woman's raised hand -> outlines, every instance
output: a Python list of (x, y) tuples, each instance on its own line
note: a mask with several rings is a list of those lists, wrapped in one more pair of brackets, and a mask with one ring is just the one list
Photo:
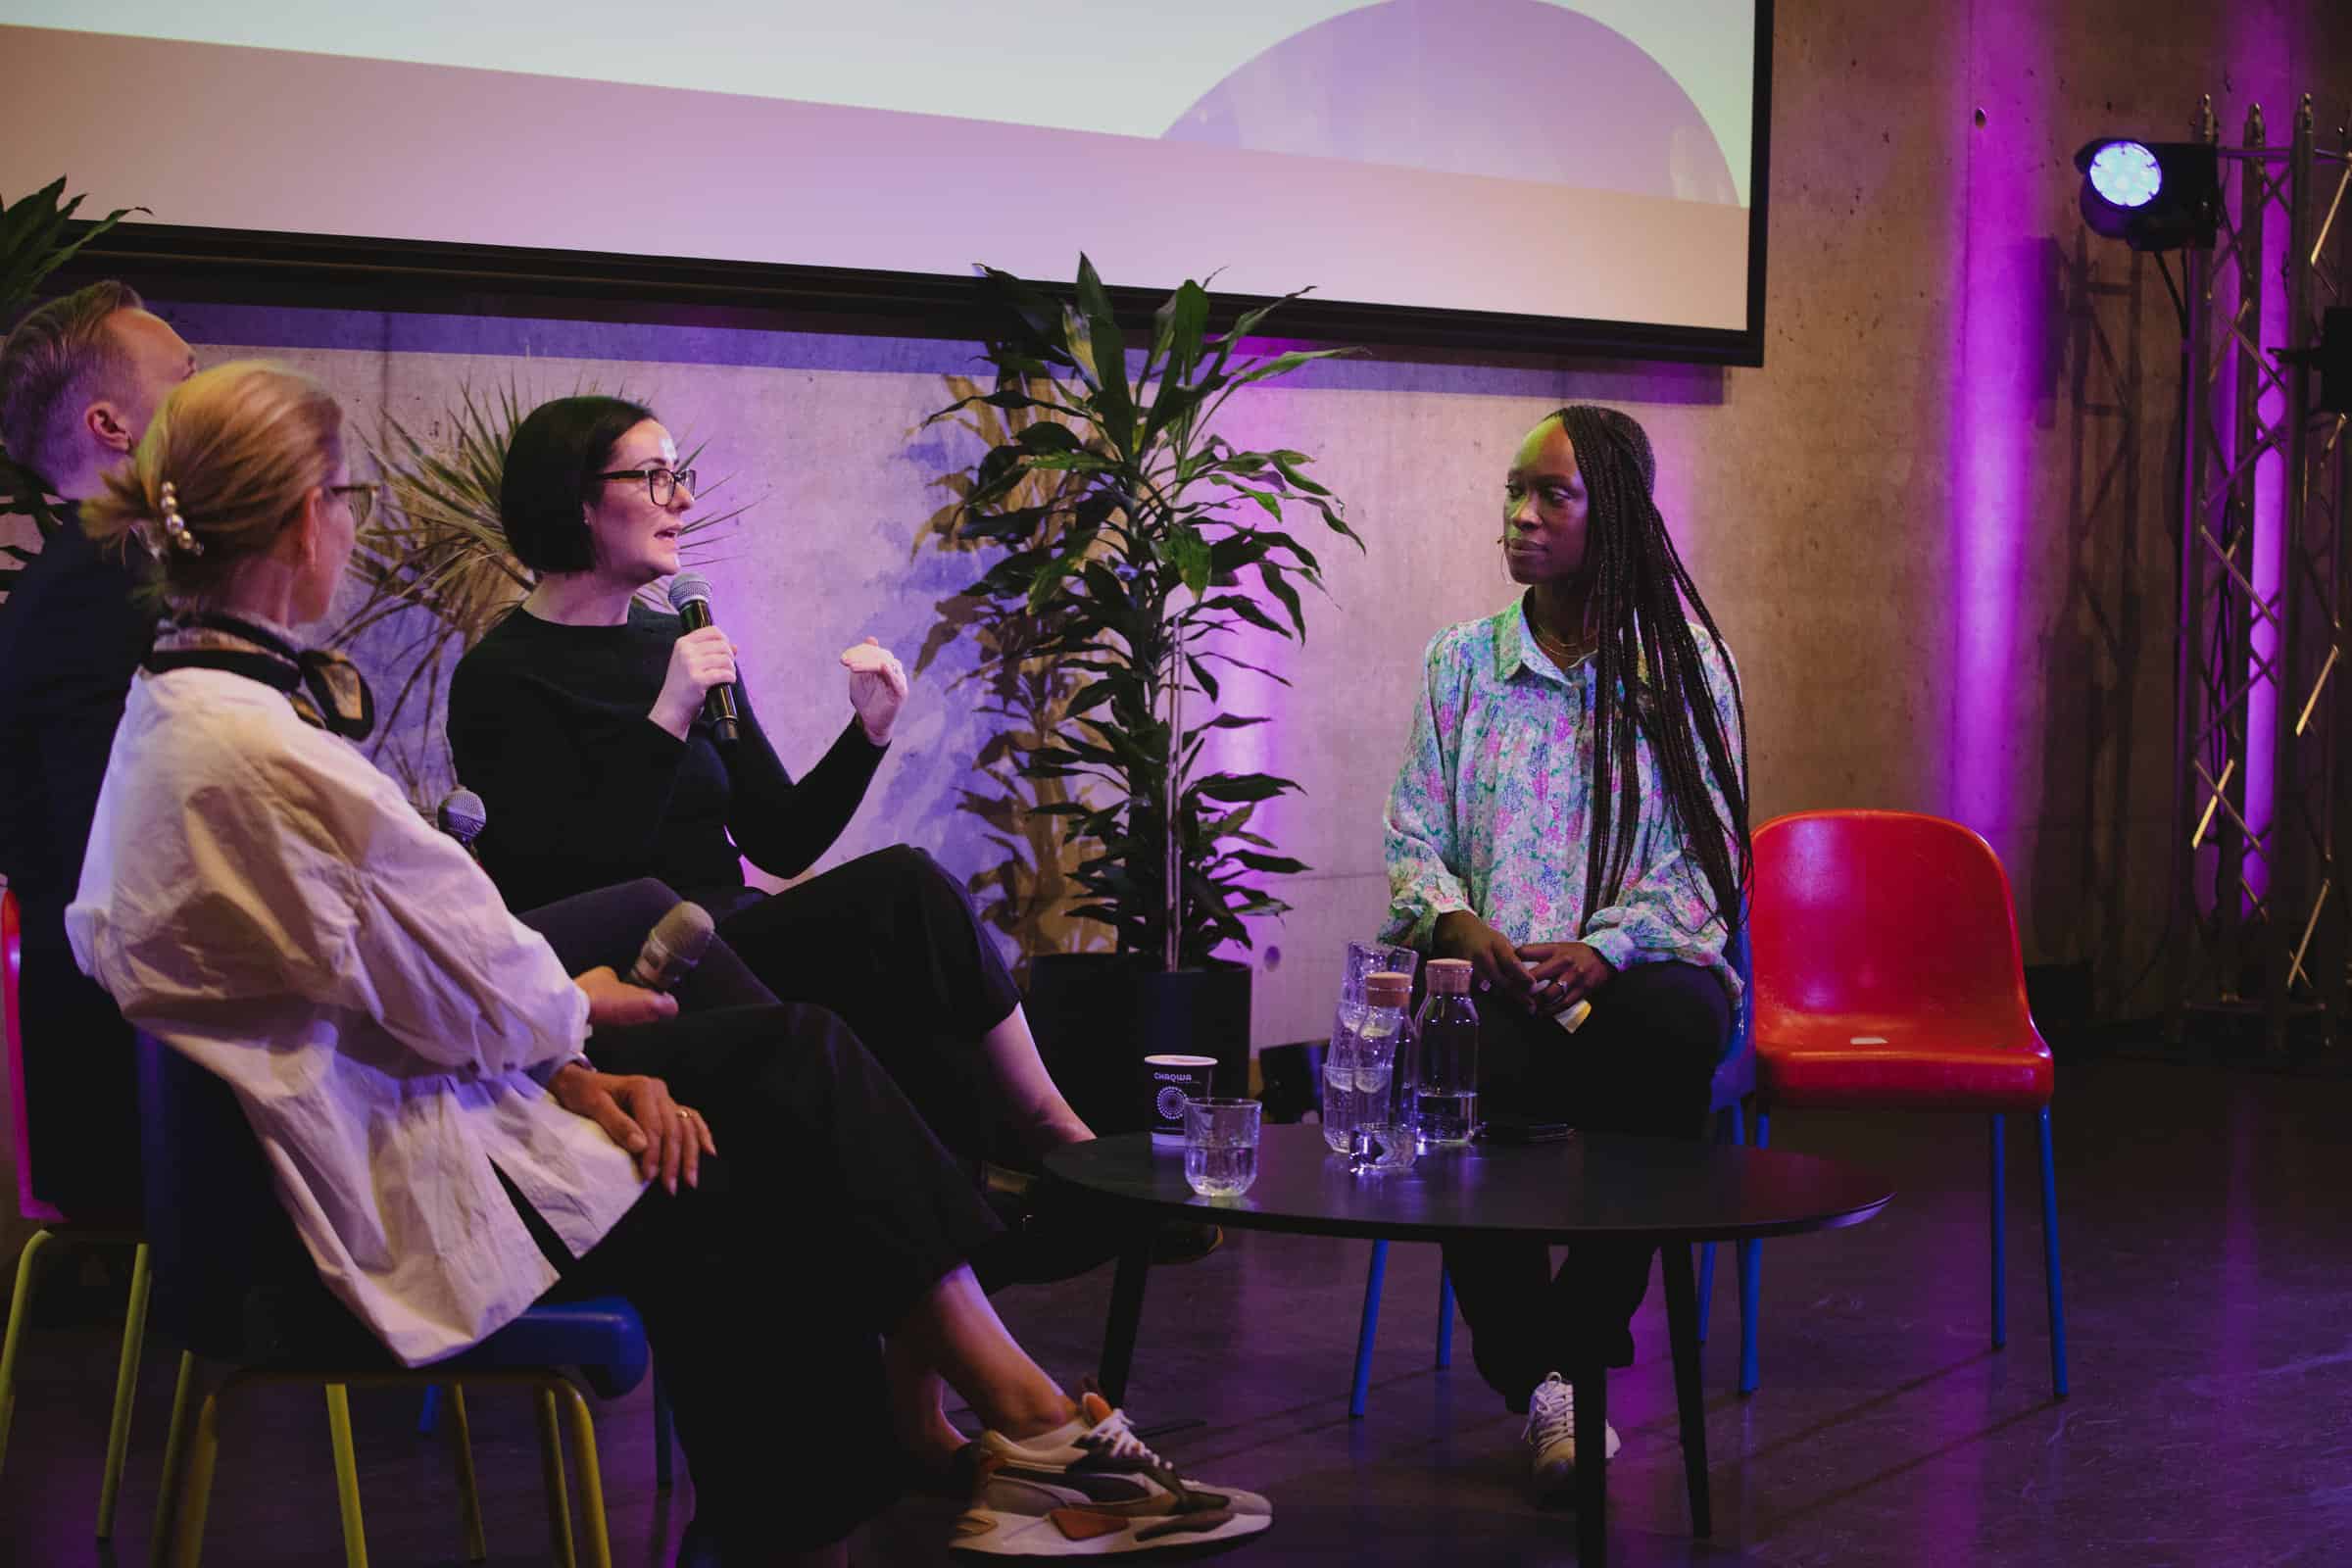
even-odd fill
[(849, 671), (850, 699), (867, 737), (876, 747), (887, 745), (896, 718), (907, 695), (910, 683), (902, 662), (870, 636), (843, 653), (841, 662)]
[(714, 624), (683, 635), (674, 643), (663, 684), (649, 715), (653, 722), (683, 740), (702, 711), (707, 694), (712, 687), (736, 681), (735, 644)]

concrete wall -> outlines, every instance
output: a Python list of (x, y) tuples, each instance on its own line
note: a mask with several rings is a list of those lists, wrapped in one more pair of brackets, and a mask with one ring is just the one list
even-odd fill
[[(2102, 130), (2180, 135), (2201, 92), (2214, 93), (2229, 136), (2257, 98), (2282, 139), (2294, 92), (2321, 88), (2340, 113), (2352, 100), (2352, 15), (2336, 0), (1981, 0), (1926, 5), (1792, 0), (1780, 7), (1775, 71), (1767, 367), (1755, 371), (1391, 356), (1320, 368), (1234, 405), (1233, 438), (1310, 451), (1370, 547), (1328, 551), (1332, 602), (1311, 607), (1309, 643), (1274, 656), (1296, 687), (1232, 696), (1277, 717), (1235, 757), (1297, 775), (1308, 793), (1263, 813), (1283, 848), (1315, 867), (1283, 890), (1298, 910), (1259, 938), (1258, 1044), (1321, 1034), (1342, 939), (1375, 926), (1385, 902), (1378, 828), (1426, 638), (1446, 622), (1490, 612), (1508, 595), (1494, 550), (1501, 471), (1520, 433), (1562, 400), (1612, 401), (1642, 417), (1660, 451), (1666, 514), (1741, 662), (1750, 709), (1757, 817), (1825, 805), (1911, 808), (1958, 815), (1990, 837), (2015, 878), (2030, 960), (2089, 960), (2108, 1007), (2127, 1007), (2160, 932), (2171, 804), (2170, 489), (2179, 335), (2155, 266), (2086, 234), (2077, 215), (2073, 148)], [(973, 564), (919, 544), (971, 440), (919, 425), (972, 364), (963, 345), (746, 331), (191, 307), (170, 310), (206, 361), (264, 352), (320, 373), (366, 421), (383, 410), (426, 430), (466, 384), (556, 396), (586, 382), (647, 398), (730, 482), (711, 499), (752, 509), (709, 575), (787, 763), (809, 763), (845, 716), (835, 655), (866, 634), (912, 655)], [(866, 808), (827, 862), (905, 839), (968, 874), (992, 856), (956, 794), (984, 733), (955, 683), (969, 656), (952, 649), (924, 676)]]

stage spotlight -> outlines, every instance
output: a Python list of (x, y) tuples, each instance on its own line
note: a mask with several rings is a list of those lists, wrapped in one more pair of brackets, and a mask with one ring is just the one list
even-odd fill
[(2206, 248), (2214, 244), (2220, 210), (2218, 158), (2214, 147), (2205, 143), (2147, 143), (2126, 138), (2099, 138), (2082, 146), (2075, 159), (2084, 176), (2080, 205), (2084, 220), (2096, 233), (2124, 240), (2135, 250), (2158, 251), (2187, 247)]
[(2086, 170), (2092, 189), (2110, 205), (2132, 210), (2147, 205), (2162, 189), (2162, 172), (2154, 154), (2143, 144), (2133, 141), (2110, 141), (2093, 152)]

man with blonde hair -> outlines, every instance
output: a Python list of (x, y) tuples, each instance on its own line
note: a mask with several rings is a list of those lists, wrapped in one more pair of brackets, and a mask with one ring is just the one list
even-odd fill
[(66, 504), (64, 521), (0, 605), (0, 869), (19, 902), (24, 933), (20, 978), (25, 1104), (18, 1108), (19, 1135), (30, 1143), (34, 1195), (74, 1217), (136, 1213), (139, 1182), (129, 1033), (110, 998), (78, 972), (66, 942), (63, 913), (74, 891), (111, 745), (134, 671), (150, 646), (156, 611), (135, 598), (146, 564), (135, 548), (100, 550), (78, 527), (76, 504), (99, 495), (105, 474), (123, 465), (165, 396), (195, 369), (189, 346), (126, 285), (104, 280), (31, 311), (0, 347), (0, 443)]

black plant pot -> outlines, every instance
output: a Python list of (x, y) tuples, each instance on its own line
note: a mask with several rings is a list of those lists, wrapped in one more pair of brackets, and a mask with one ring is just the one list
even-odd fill
[(1164, 972), (1134, 955), (1043, 955), (1033, 961), (1026, 1010), (1046, 1063), (1079, 1114), (1099, 1133), (1142, 1130), (1151, 1124), (1151, 1102), (1142, 1065), (1147, 1055), (1174, 1053), (1215, 1058), (1214, 1088), (1220, 1096), (1240, 1096), (1248, 1093), (1251, 970), (1241, 963), (1214, 962), (1203, 968)]

